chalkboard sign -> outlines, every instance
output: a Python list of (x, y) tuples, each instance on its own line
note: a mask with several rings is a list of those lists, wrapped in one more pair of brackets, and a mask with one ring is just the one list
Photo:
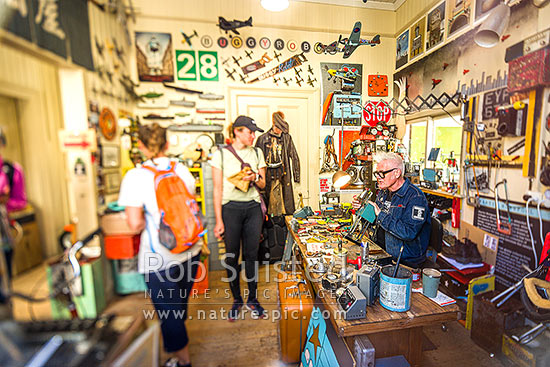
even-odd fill
[(490, 119), (497, 118), (498, 116), (496, 108), (501, 106), (510, 104), (509, 97), (508, 88), (502, 88), (496, 90), (490, 91), (484, 94), (483, 97), (482, 120), (484, 121)]
[[(522, 266), (524, 264), (533, 270), (535, 266), (534, 258), (531, 242), (526, 220), (526, 211), (525, 204), (513, 202), (510, 202), (510, 207), (512, 223), (512, 234), (508, 236), (497, 231), (497, 225), (495, 205), (494, 199), (486, 198), (481, 198), (480, 201), (481, 206), (474, 211), (474, 225), (498, 237), (499, 241), (495, 269), (496, 280), (498, 289), (506, 288), (520, 280), (527, 272)], [(535, 245), (538, 260), (540, 261), (540, 256), (542, 249), (542, 244), (540, 238), (540, 230), (539, 217), (537, 211), (536, 206), (531, 205), (529, 211), (530, 216), (529, 219)], [(543, 232), (544, 237), (550, 230), (550, 211), (541, 208)], [(500, 207), (501, 220), (507, 220), (506, 213), (506, 206), (504, 202), (500, 202), (499, 209)]]

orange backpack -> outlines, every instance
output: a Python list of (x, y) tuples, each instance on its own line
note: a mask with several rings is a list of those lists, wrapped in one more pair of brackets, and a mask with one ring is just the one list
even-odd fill
[(158, 170), (152, 166), (142, 166), (154, 173), (155, 193), (160, 214), (159, 235), (159, 240), (161, 244), (175, 254), (188, 250), (200, 237), (204, 236), (205, 232), (203, 216), (194, 196), (188, 191), (183, 181), (175, 172), (176, 162), (172, 161), (168, 170)]

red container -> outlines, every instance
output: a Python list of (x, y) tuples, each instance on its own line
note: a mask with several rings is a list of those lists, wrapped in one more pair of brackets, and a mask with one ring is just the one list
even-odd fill
[(518, 58), (509, 62), (508, 85), (509, 93), (526, 91), (539, 86), (546, 86), (550, 85), (550, 48), (546, 47)]
[(137, 254), (139, 250), (140, 240), (140, 235), (114, 235), (110, 236), (104, 236), (105, 250), (105, 254), (108, 259), (117, 260), (128, 259), (133, 258)]

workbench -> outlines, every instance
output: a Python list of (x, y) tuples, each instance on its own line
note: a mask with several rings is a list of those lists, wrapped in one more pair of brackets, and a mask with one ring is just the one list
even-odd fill
[[(353, 336), (367, 335), (376, 349), (376, 358), (381, 358), (399, 355), (403, 355), (412, 366), (422, 366), (422, 327), (457, 320), (458, 308), (456, 304), (449, 305), (442, 307), (420, 293), (412, 293), (410, 310), (406, 312), (392, 312), (381, 306), (378, 301), (372, 306), (367, 307), (366, 317), (362, 319), (349, 321), (333, 317), (339, 309), (336, 298), (331, 293), (323, 290), (320, 282), (311, 282), (316, 293), (322, 300), (324, 305), (331, 315), (330, 319), (331, 323), (339, 337), (345, 338), (348, 347), (353, 347)], [(293, 230), (290, 224), (292, 216), (285, 217), (287, 227), (298, 249), (297, 254), (305, 269), (307, 267), (306, 252), (307, 246)], [(421, 287), (421, 281), (413, 283), (413, 288)], [(344, 247), (352, 245), (344, 240)]]

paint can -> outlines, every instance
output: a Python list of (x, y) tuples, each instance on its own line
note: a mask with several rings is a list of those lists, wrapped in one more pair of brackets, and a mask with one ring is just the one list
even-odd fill
[(408, 311), (410, 309), (412, 286), (412, 273), (407, 269), (400, 267), (397, 276), (393, 277), (395, 266), (387, 266), (382, 269), (380, 275), (380, 304), (385, 308), (391, 311), (402, 312)]

